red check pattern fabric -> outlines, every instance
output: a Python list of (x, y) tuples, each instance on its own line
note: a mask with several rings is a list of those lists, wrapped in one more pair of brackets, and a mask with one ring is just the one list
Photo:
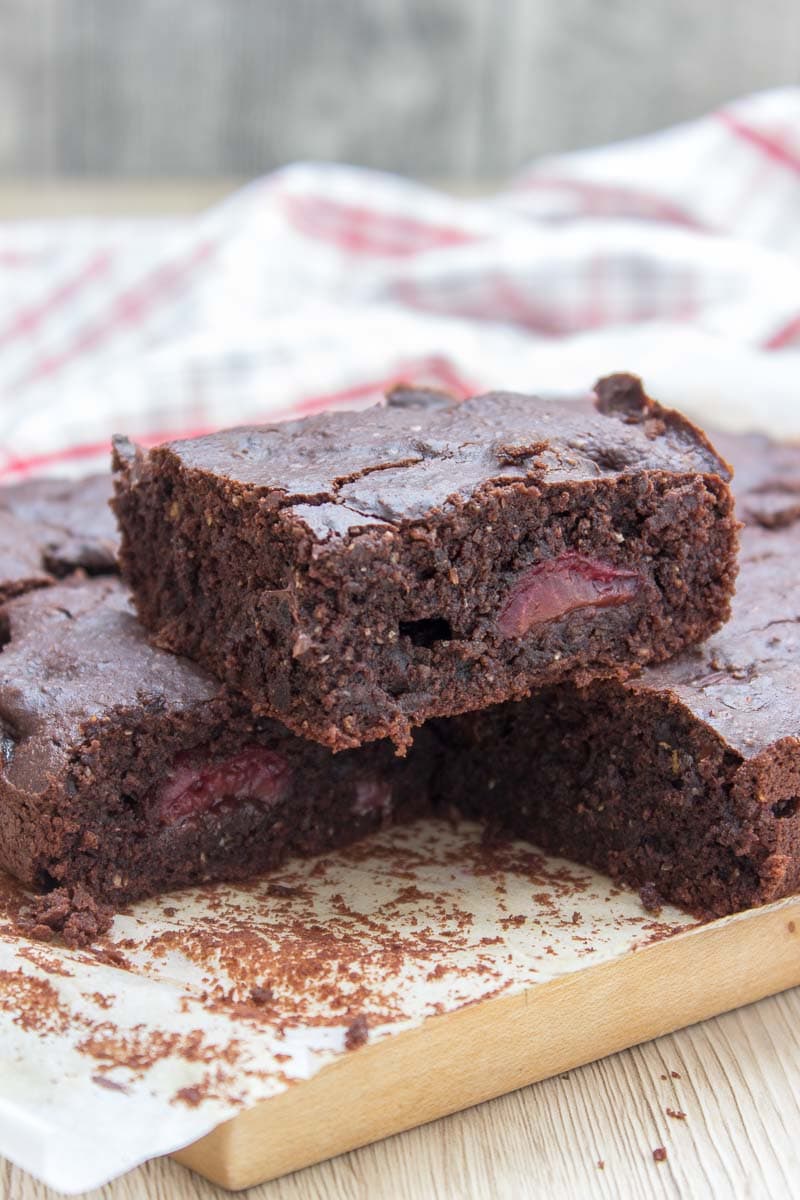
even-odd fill
[(641, 139), (536, 161), (498, 195), (462, 200), (396, 177), (351, 167), (317, 164), (294, 165), (258, 180), (207, 212), (182, 219), (0, 223), (0, 480), (38, 473), (81, 473), (104, 465), (112, 432), (121, 431), (149, 443), (241, 422), (277, 419), (325, 408), (369, 405), (395, 380), (434, 384), (463, 394), (493, 387), (561, 394), (587, 390), (599, 374), (616, 369), (637, 370), (660, 397), (717, 424), (800, 434), (800, 88), (750, 96), (688, 124)]

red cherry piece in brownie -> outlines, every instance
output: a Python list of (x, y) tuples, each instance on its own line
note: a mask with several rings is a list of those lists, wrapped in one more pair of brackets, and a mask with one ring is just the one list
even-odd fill
[(600, 608), (625, 604), (636, 596), (640, 585), (640, 577), (637, 572), (617, 569), (610, 564), (572, 553), (565, 553), (557, 558), (537, 564), (524, 573), (512, 589), (498, 617), (497, 627), (504, 636), (519, 638), (540, 624), (557, 619), (575, 610), (589, 607)]
[(215, 760), (202, 748), (198, 751), (185, 752), (177, 756), (172, 774), (162, 785), (156, 797), (156, 809), (160, 820), (168, 825), (190, 818), (196, 818), (210, 811), (246, 802), (267, 806), (274, 805), (283, 798), (289, 785), (291, 773), (286, 759), (273, 751), (252, 745), (227, 758)]

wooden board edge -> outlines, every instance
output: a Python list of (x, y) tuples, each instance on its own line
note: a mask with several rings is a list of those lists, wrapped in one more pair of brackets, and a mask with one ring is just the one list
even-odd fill
[(604, 963), (532, 987), (519, 994), (488, 999), (425, 1021), (421, 1026), (342, 1056), (310, 1079), (248, 1109), (174, 1155), (179, 1162), (229, 1190), (246, 1188), (430, 1121), (796, 985), (800, 983), (800, 896), (684, 932)]

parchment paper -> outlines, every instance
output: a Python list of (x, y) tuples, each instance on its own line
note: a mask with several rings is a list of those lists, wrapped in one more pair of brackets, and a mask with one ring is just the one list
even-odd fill
[(0, 917), (0, 1153), (64, 1193), (90, 1190), (144, 1160), (187, 1145), (242, 1109), (310, 1077), (339, 1055), (358, 1052), (359, 1045), (388, 1037), (470, 1002), (516, 991), (617, 957), (695, 924), (672, 907), (648, 914), (638, 897), (595, 873), (543, 855), (524, 842), (485, 845), (479, 825), (430, 819), (389, 830), (342, 852), (296, 863), (249, 886), (212, 886), (137, 904), (115, 919), (111, 933), (90, 949), (73, 951), (20, 938), (10, 916), (21, 898), (13, 885), (5, 882)]

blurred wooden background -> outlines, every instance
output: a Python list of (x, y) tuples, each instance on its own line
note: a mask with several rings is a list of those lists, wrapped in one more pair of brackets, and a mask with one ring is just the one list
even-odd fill
[(0, 0), (0, 177), (244, 177), (301, 157), (346, 160), (456, 183), (501, 177), (537, 154), (641, 133), (693, 115), (746, 91), (800, 80), (800, 0), (443, 0)]

